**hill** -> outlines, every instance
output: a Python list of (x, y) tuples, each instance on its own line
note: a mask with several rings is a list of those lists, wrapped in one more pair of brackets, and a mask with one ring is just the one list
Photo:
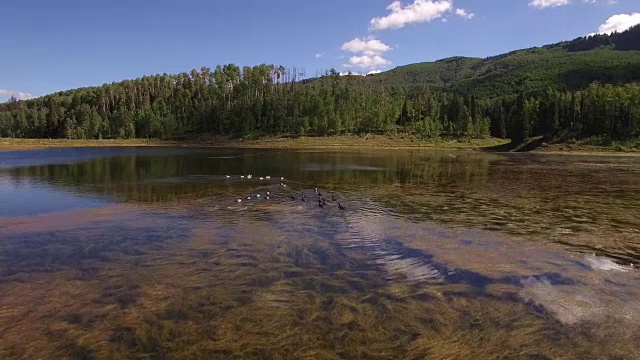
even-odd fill
[(539, 91), (550, 87), (559, 90), (579, 90), (585, 88), (594, 82), (609, 84), (623, 84), (640, 80), (640, 25), (625, 32), (608, 35), (595, 35), (541, 47), (519, 50), (485, 59), (458, 57), (403, 66), (379, 74), (367, 76), (374, 84), (439, 87), (447, 87), (460, 92), (472, 92), (482, 98), (493, 98), (525, 91)]

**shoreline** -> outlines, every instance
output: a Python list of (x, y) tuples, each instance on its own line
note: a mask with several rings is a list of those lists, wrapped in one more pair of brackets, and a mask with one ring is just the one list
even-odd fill
[[(364, 149), (368, 148), (384, 150), (465, 150), (482, 151), (494, 153), (514, 153), (510, 151), (500, 151), (495, 149), (508, 144), (508, 140), (494, 138), (466, 140), (462, 139), (425, 141), (410, 137), (377, 135), (364, 137), (352, 135), (340, 136), (286, 138), (282, 137), (264, 138), (254, 140), (219, 138), (209, 138), (186, 140), (158, 140), (136, 139), (120, 140), (116, 139), (96, 140), (46, 139), (20, 139), (0, 138), (0, 152), (34, 150), (57, 148), (104, 147), (160, 147), (213, 148), (264, 149), (310, 149), (314, 150), (331, 149)], [(524, 152), (532, 154), (561, 155), (596, 155), (619, 156), (640, 156), (640, 149), (628, 149), (624, 152), (611, 147), (584, 145), (555, 144)]]
[(219, 138), (208, 138), (184, 140), (156, 140), (138, 139), (116, 140), (111, 139), (105, 140), (38, 139), (20, 139), (0, 138), (0, 152), (56, 148), (95, 147), (152, 147), (223, 148), (290, 149), (360, 149), (365, 148), (388, 149), (448, 149), (452, 150), (473, 149), (478, 150), (489, 147), (503, 145), (506, 141), (502, 139), (488, 138), (490, 139), (422, 141), (414, 138), (377, 135), (367, 137), (353, 136), (308, 137), (290, 138), (263, 138), (255, 140)]

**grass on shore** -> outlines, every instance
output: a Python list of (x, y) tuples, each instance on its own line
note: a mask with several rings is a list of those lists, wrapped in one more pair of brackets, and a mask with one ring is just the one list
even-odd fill
[(541, 137), (534, 138), (517, 146), (512, 146), (507, 139), (492, 138), (478, 139), (437, 139), (423, 140), (407, 134), (383, 135), (371, 135), (348, 135), (313, 137), (265, 137), (257, 139), (219, 137), (206, 135), (199, 137), (180, 140), (132, 139), (113, 139), (97, 140), (75, 139), (22, 139), (0, 138), (0, 151), (32, 150), (62, 147), (150, 146), (197, 147), (262, 148), (295, 149), (353, 149), (366, 148), (389, 149), (447, 149), (451, 150), (462, 149), (485, 150), (500, 152), (530, 152), (552, 154), (632, 154), (640, 153), (640, 141), (605, 141), (601, 139), (566, 140), (545, 143)]
[(509, 140), (492, 138), (482, 139), (437, 139), (425, 141), (408, 135), (340, 135), (342, 136), (319, 137), (268, 137), (257, 139), (235, 139), (207, 136), (191, 139), (166, 141), (168, 140), (138, 139), (82, 140), (68, 139), (14, 139), (4, 138), (0, 139), (0, 151), (25, 150), (31, 150), (58, 147), (85, 147), (108, 146), (173, 146), (196, 147), (224, 147), (247, 148), (288, 148), (292, 149), (303, 148), (383, 148), (388, 149), (421, 148), (478, 149), (502, 145)]

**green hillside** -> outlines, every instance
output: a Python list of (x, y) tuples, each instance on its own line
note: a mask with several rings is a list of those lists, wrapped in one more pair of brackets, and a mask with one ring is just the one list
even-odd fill
[(550, 87), (559, 90), (580, 90), (595, 82), (614, 84), (623, 84), (640, 80), (640, 25), (625, 32), (608, 35), (597, 35), (537, 48), (524, 49), (484, 59), (457, 57), (431, 62), (413, 64), (399, 67), (383, 73), (368, 76), (370, 82), (377, 84), (412, 86), (435, 86), (448, 87), (460, 92), (472, 92), (482, 98), (494, 98), (526, 91), (544, 90)]
[(377, 84), (407, 86), (445, 86), (453, 84), (467, 77), (472, 76), (474, 72), (473, 68), (483, 60), (478, 58), (457, 57), (453, 57), (433, 62), (427, 62), (401, 66), (389, 71), (374, 75), (369, 76), (369, 81)]

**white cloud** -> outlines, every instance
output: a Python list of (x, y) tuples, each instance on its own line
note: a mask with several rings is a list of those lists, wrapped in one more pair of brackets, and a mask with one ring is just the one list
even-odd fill
[[(552, 8), (556, 7), (565, 6), (573, 3), (573, 0), (532, 0), (528, 5), (539, 9)], [(613, 4), (617, 3), (617, 0), (583, 0), (584, 3), (591, 4), (602, 3), (609, 4)]]
[(445, 23), (447, 23), (448, 19), (447, 21), (447, 18), (442, 18), (442, 22)]
[(343, 51), (347, 51), (355, 53), (360, 53), (369, 56), (373, 56), (382, 54), (392, 49), (391, 47), (385, 44), (381, 41), (377, 39), (369, 37), (364, 39), (356, 38), (350, 41), (343, 44), (341, 48)]
[(469, 20), (476, 16), (475, 15), (474, 13), (468, 13), (465, 9), (459, 8), (455, 10), (455, 14), (458, 16), (468, 20)]
[(366, 55), (361, 56), (353, 56), (349, 58), (349, 63), (344, 66), (348, 67), (353, 66), (358, 67), (364, 69), (372, 69), (387, 66), (391, 64), (391, 62), (379, 55), (372, 55), (374, 56)]
[(341, 50), (357, 54), (359, 54), (349, 58), (348, 63), (343, 66), (348, 68), (355, 67), (365, 70), (387, 66), (392, 63), (390, 61), (382, 57), (383, 54), (393, 49), (381, 41), (372, 37), (368, 37), (366, 38), (356, 38), (343, 44)]
[(571, 3), (571, 0), (534, 0), (529, 3), (529, 7), (530, 6), (540, 9), (550, 8), (568, 5)]
[(315, 56), (316, 59), (319, 59), (323, 57), (325, 55), (321, 53), (316, 53)]
[(415, 0), (412, 4), (404, 6), (400, 1), (395, 1), (386, 8), (392, 13), (383, 17), (377, 17), (370, 20), (370, 28), (373, 30), (398, 29), (403, 27), (408, 24), (417, 23), (430, 22), (435, 19), (440, 18), (446, 13), (453, 9), (453, 0)]
[(378, 74), (382, 72), (382, 70), (371, 70), (373, 71), (369, 71), (366, 75), (369, 75)]
[(339, 75), (342, 76), (364, 76), (364, 74), (356, 72), (348, 71), (346, 72), (339, 72)]
[(19, 100), (25, 100), (35, 98), (35, 96), (30, 93), (28, 93), (12, 90), (6, 90), (0, 89), (0, 97), (9, 97), (13, 96)]
[[(634, 26), (640, 24), (640, 13), (633, 13), (631, 14), (622, 14), (614, 15), (609, 18), (601, 25), (599, 27), (597, 34), (606, 34), (610, 34), (614, 32), (621, 32), (625, 31)], [(591, 36), (597, 33), (593, 33), (588, 35)]]

